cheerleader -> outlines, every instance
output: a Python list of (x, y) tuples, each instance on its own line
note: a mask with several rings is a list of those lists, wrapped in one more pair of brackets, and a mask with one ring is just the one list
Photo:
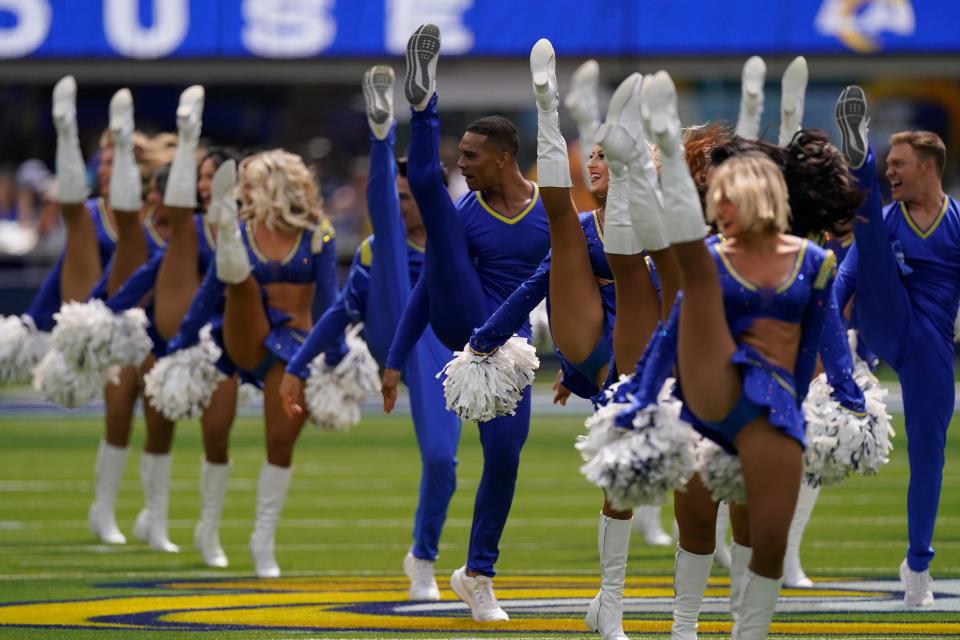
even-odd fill
[[(299, 157), (277, 148), (248, 157), (240, 164), (236, 192), (240, 205), (238, 224), (236, 203), (228, 188), (219, 205), (215, 258), (193, 300), (172, 348), (179, 348), (193, 343), (200, 328), (216, 316), (218, 305), (223, 302), (222, 339), (224, 354), (243, 374), (264, 390), (264, 412), (267, 458), (261, 469), (258, 485), (255, 526), (249, 544), (258, 577), (278, 577), (281, 572), (274, 555), (274, 537), (290, 483), (293, 447), (306, 418), (302, 414), (287, 416), (278, 390), (286, 367), (313, 326), (311, 308), (327, 309), (336, 294), (336, 268), (333, 228), (326, 219), (314, 179)], [(228, 161), (221, 169), (227, 176), (232, 166)]]

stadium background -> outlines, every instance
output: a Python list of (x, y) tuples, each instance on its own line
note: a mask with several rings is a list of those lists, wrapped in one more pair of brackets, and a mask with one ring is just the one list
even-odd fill
[[(946, 191), (960, 195), (960, 2), (949, 0), (596, 0), (0, 0), (0, 214), (39, 232), (35, 247), (0, 246), (0, 313), (22, 312), (64, 241), (49, 194), (55, 144), (49, 96), (55, 80), (70, 72), (78, 79), (78, 115), (85, 156), (92, 164), (112, 92), (124, 85), (133, 91), (138, 127), (146, 131), (173, 130), (177, 95), (190, 83), (206, 85), (203, 137), (220, 144), (286, 148), (303, 155), (316, 170), (337, 234), (342, 266), (369, 229), (364, 200), (367, 130), (358, 80), (370, 64), (388, 62), (402, 74), (405, 37), (422, 21), (440, 24), (444, 46), (438, 79), (448, 167), (454, 167), (456, 138), (471, 119), (496, 112), (511, 118), (521, 130), (521, 167), (534, 165), (536, 124), (527, 63), (529, 48), (538, 37), (549, 37), (556, 46), (561, 94), (575, 65), (591, 56), (600, 60), (602, 109), (616, 84), (630, 72), (667, 68), (678, 82), (682, 121), (736, 120), (741, 65), (752, 54), (764, 55), (768, 68), (763, 129), (773, 138), (779, 122), (779, 75), (795, 54), (807, 55), (810, 69), (804, 124), (833, 131), (833, 102), (845, 84), (861, 83), (871, 101), (872, 135), (880, 148), (893, 131), (921, 128), (940, 133), (948, 147)], [(234, 472), (222, 536), (232, 564), (225, 574), (204, 570), (189, 543), (197, 501), (199, 434), (193, 422), (181, 427), (176, 445), (170, 536), (185, 548), (178, 556), (161, 556), (133, 544), (109, 554), (91, 543), (83, 522), (91, 487), (94, 450), (101, 427), (101, 404), (73, 414), (41, 407), (26, 389), (0, 390), (0, 603), (153, 592), (150, 580), (250, 576), (246, 545), (262, 443), (260, 420), (246, 410), (233, 433)], [(372, 402), (355, 434), (305, 434), (298, 449), (298, 471), (278, 539), (278, 555), (287, 575), (304, 580), (324, 575), (398, 575), (415, 501), (417, 457), (407, 417), (382, 418)], [(568, 573), (596, 577), (595, 518), (597, 495), (580, 478), (570, 443), (581, 427), (584, 403), (559, 416), (540, 403), (521, 471), (517, 502), (504, 539), (503, 575)], [(893, 461), (878, 478), (856, 479), (823, 497), (803, 543), (807, 571), (819, 576), (892, 578), (905, 540), (905, 443), (901, 432)], [(437, 576), (455, 568), (462, 555), (480, 459), (474, 428), (466, 427), (462, 441), (459, 490), (452, 508)], [(960, 578), (960, 516), (955, 427), (948, 451), (935, 578)], [(909, 616), (885, 610), (870, 619), (894, 626), (859, 629), (863, 636), (939, 637), (960, 630), (960, 614), (938, 612)], [(672, 551), (636, 546), (631, 553), (631, 571), (659, 576), (668, 596)], [(118, 521), (126, 532), (141, 501), (132, 456), (118, 505)], [(64, 637), (64, 631), (9, 627), (11, 613), (0, 617), (0, 638)], [(397, 94), (400, 145), (406, 145), (405, 101)], [(175, 627), (162, 637), (192, 637), (195, 627)], [(662, 615), (631, 614), (629, 630)], [(237, 637), (292, 637), (291, 632), (238, 633)], [(795, 633), (857, 637), (856, 630), (844, 633), (805, 629)], [(896, 625), (903, 623), (954, 623), (938, 630)], [(572, 142), (575, 129), (561, 109), (561, 126)], [(69, 637), (107, 637), (108, 631), (77, 631)], [(540, 373), (537, 388), (546, 395), (550, 376)], [(138, 449), (143, 437), (140, 423), (131, 446)], [(856, 615), (837, 613), (835, 620), (861, 620)]]

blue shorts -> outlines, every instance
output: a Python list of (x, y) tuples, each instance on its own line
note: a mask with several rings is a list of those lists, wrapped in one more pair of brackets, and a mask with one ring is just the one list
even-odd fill
[[(612, 365), (613, 352), (612, 343), (612, 325), (606, 324), (602, 334), (590, 355), (584, 361), (577, 363), (570, 362), (554, 344), (554, 349), (560, 360), (561, 369), (563, 373), (562, 384), (576, 395), (589, 400), (598, 393), (597, 379), (600, 372), (605, 366)], [(609, 368), (607, 379), (609, 380)]]
[[(758, 352), (748, 345), (738, 344), (731, 361), (738, 366), (743, 384), (741, 394), (736, 404), (727, 416), (719, 422), (708, 422), (700, 419), (691, 412), (684, 403), (681, 417), (704, 436), (715, 442), (729, 453), (736, 454), (734, 440), (741, 429), (758, 417), (766, 416), (770, 424), (805, 448), (805, 420), (797, 398), (792, 374), (784, 369), (771, 364)], [(678, 382), (675, 393), (682, 399), (682, 393)]]

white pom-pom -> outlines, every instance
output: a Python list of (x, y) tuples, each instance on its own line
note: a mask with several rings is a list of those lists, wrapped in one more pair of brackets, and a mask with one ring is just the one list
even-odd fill
[(209, 404), (216, 387), (227, 377), (215, 366), (222, 352), (212, 339), (210, 324), (201, 329), (199, 343), (159, 359), (144, 377), (144, 394), (152, 406), (167, 419), (177, 421), (199, 416)]
[(150, 352), (152, 343), (146, 331), (147, 319), (142, 309), (130, 309), (116, 316), (101, 300), (93, 300), (85, 303), (66, 302), (54, 316), (57, 323), (52, 333), (53, 348), (60, 351), (67, 365), (76, 371), (105, 371), (113, 366), (138, 366)]
[(894, 432), (883, 399), (887, 392), (882, 388), (865, 363), (859, 362), (854, 371), (854, 379), (864, 394), (866, 411), (860, 415), (844, 408), (831, 396), (833, 389), (826, 380), (825, 374), (820, 374), (811, 384), (802, 406), (807, 423), (806, 434), (807, 447), (804, 456), (804, 474), (806, 483), (813, 487), (838, 483), (852, 473), (873, 474), (889, 460)]
[(585, 420), (585, 425), (588, 430), (588, 434), (578, 436), (575, 446), (584, 461), (588, 462), (594, 458), (600, 450), (629, 433), (630, 429), (619, 427), (616, 423), (616, 419), (622, 412), (631, 410), (634, 406), (629, 403), (615, 403), (611, 402), (598, 408), (596, 412)]
[(262, 403), (263, 399), (263, 394), (261, 390), (253, 384), (248, 383), (244, 383), (239, 386), (237, 396), (237, 406), (239, 407), (254, 404)]
[(742, 466), (738, 456), (730, 454), (712, 441), (703, 437), (696, 447), (697, 473), (715, 501), (723, 501), (746, 504), (746, 491), (742, 471)]
[(50, 349), (50, 333), (38, 331), (29, 316), (0, 316), (0, 384), (15, 384), (29, 382), (37, 365), (41, 359)]
[(346, 431), (360, 422), (360, 404), (366, 397), (380, 390), (379, 369), (365, 342), (360, 336), (363, 324), (356, 324), (346, 334), (347, 353), (337, 365), (331, 368), (325, 363), (325, 354), (320, 354), (309, 366), (310, 373), (304, 391), (311, 421), (321, 430)]
[(673, 379), (668, 379), (662, 388), (657, 402), (639, 410), (633, 422), (633, 428), (597, 451), (593, 458), (581, 467), (581, 471), (588, 480), (602, 489), (611, 505), (617, 509), (629, 509), (640, 505), (661, 504), (669, 492), (683, 489), (695, 470), (694, 449), (698, 436), (691, 426), (680, 419), (681, 403), (672, 396)]
[(108, 381), (116, 380), (119, 370), (116, 366), (107, 371), (107, 379), (99, 372), (77, 372), (67, 365), (61, 353), (55, 350), (49, 350), (34, 370), (33, 381), (33, 388), (46, 399), (58, 405), (68, 408), (74, 408), (86, 405), (98, 395)]
[(513, 415), (525, 389), (534, 381), (534, 371), (540, 366), (535, 349), (522, 338), (514, 336), (490, 355), (476, 355), (467, 344), (464, 350), (455, 352), (452, 360), (446, 364), (438, 375), (447, 374), (443, 382), (447, 410), (453, 411), (462, 419), (483, 422), (505, 415)]
[[(326, 431), (347, 431), (359, 423), (361, 416), (359, 401), (355, 398), (348, 396), (339, 385), (331, 369), (321, 370), (314, 362), (310, 366), (310, 374), (305, 389), (305, 396), (310, 420), (318, 429)], [(322, 359), (322, 355), (317, 358)]]
[(545, 349), (549, 349), (552, 342), (552, 337), (546, 303), (546, 299), (544, 299), (534, 308), (529, 317), (532, 333), (532, 344), (536, 347)]

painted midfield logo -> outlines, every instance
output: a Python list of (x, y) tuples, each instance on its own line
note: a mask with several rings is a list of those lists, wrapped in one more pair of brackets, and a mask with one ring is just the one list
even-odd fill
[[(530, 576), (497, 578), (497, 597), (513, 619), (500, 623), (474, 623), (464, 604), (445, 592), (441, 602), (413, 603), (406, 600), (407, 581), (403, 578), (335, 577), (271, 580), (228, 580), (172, 581), (102, 585), (113, 590), (126, 587), (140, 594), (154, 590), (152, 595), (115, 596), (73, 601), (0, 604), (0, 626), (166, 631), (217, 632), (232, 630), (266, 630), (426, 632), (500, 631), (506, 633), (585, 633), (582, 616), (598, 585), (595, 577)], [(946, 614), (934, 622), (929, 610), (904, 610), (899, 581), (825, 581), (808, 590), (784, 590), (777, 611), (790, 619), (774, 622), (770, 632), (829, 637), (908, 634), (941, 637), (960, 634), (960, 618)], [(673, 593), (671, 577), (631, 578), (627, 580), (624, 628), (629, 633), (668, 633)], [(710, 581), (703, 607), (705, 616), (699, 628), (706, 633), (729, 633), (727, 578)], [(935, 582), (936, 612), (960, 612), (960, 580), (943, 580)], [(897, 613), (896, 621), (867, 614), (878, 612)]]

